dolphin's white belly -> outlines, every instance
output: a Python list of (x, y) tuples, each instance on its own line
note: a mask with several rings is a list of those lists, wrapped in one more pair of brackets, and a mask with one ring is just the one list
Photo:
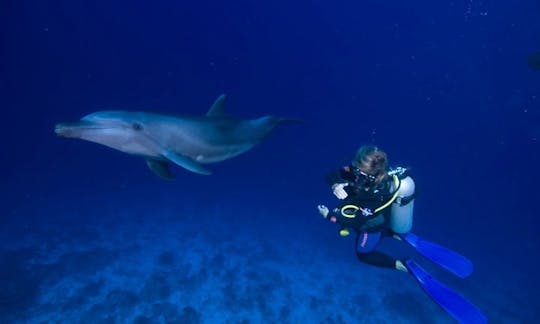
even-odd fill
[(218, 162), (229, 159), (245, 152), (255, 146), (251, 143), (230, 143), (226, 145), (220, 145), (203, 141), (190, 141), (188, 142), (178, 143), (174, 145), (172, 150), (176, 153), (189, 157), (201, 163), (211, 163)]
[(149, 137), (144, 134), (123, 133), (125, 134), (114, 134), (117, 136), (111, 136), (100, 139), (99, 143), (120, 151), (130, 154), (136, 155), (156, 158), (161, 156), (162, 151), (161, 146)]
[(217, 147), (207, 147), (207, 149), (199, 151), (199, 154), (192, 156), (195, 160), (201, 163), (213, 163), (218, 162), (232, 158), (245, 152), (252, 148), (254, 146), (251, 144), (246, 144), (242, 145), (230, 145), (225, 149)]
[(257, 143), (248, 138), (244, 139), (234, 135), (228, 130), (224, 130), (205, 124), (192, 123), (180, 123), (176, 124), (160, 125), (159, 131), (149, 135), (156, 142), (163, 144), (163, 148), (183, 156), (187, 156), (202, 164), (218, 162), (229, 159), (245, 152), (253, 147)]
[(130, 154), (145, 156), (149, 157), (153, 157), (155, 158), (161, 156), (161, 150), (160, 150), (155, 146), (150, 145), (146, 145), (143, 143), (137, 142), (133, 141), (135, 142), (124, 143), (126, 144), (116, 148), (123, 152)]

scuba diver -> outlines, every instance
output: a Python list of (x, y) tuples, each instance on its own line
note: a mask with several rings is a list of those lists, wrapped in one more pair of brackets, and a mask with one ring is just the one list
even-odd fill
[(348, 236), (353, 231), (356, 235), (356, 255), (361, 262), (376, 266), (395, 269), (411, 274), (429, 296), (458, 321), (464, 323), (486, 323), (487, 319), (478, 308), (470, 303), (458, 294), (434, 278), (411, 258), (400, 260), (377, 249), (381, 240), (386, 236), (407, 243), (425, 257), (461, 278), (469, 276), (474, 268), (470, 260), (449, 249), (423, 239), (410, 232), (413, 222), (413, 210), (416, 194), (414, 181), (406, 168), (399, 167), (394, 169), (389, 169), (387, 154), (374, 146), (361, 146), (352, 163), (328, 175), (327, 180), (335, 196), (342, 201), (337, 208), (331, 210), (324, 205), (318, 205), (318, 211), (324, 218), (340, 226), (339, 235)]

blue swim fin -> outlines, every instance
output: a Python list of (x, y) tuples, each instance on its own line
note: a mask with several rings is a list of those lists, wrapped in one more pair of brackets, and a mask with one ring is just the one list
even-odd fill
[(428, 295), (446, 311), (460, 323), (474, 324), (479, 323), (487, 323), (487, 319), (483, 313), (474, 305), (469, 302), (460, 295), (443, 284), (433, 277), (416, 263), (414, 260), (410, 259), (406, 261), (406, 267)]
[(473, 270), (473, 265), (471, 261), (465, 257), (449, 249), (432, 242), (423, 239), (411, 233), (400, 235), (400, 237), (416, 249), (419, 253), (461, 278), (465, 278), (471, 274)]

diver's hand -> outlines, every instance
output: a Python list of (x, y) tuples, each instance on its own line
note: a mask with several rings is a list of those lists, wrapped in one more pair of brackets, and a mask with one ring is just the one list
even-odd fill
[(345, 192), (344, 187), (348, 185), (347, 183), (337, 183), (332, 186), (333, 194), (339, 199), (345, 199), (348, 195), (346, 191)]
[(324, 205), (318, 205), (317, 207), (320, 214), (325, 218), (327, 218), (327, 217), (329, 213), (329, 209)]
[(396, 260), (395, 263), (395, 268), (400, 271), (407, 272), (408, 272), (408, 270), (403, 261), (399, 260)]

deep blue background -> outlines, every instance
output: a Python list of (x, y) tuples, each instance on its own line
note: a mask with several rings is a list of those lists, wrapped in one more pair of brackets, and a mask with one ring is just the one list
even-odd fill
[[(44, 221), (56, 216), (25, 212), (49, 205), (61, 212), (66, 205), (91, 206), (95, 195), (144, 197), (141, 204), (172, 199), (204, 204), (230, 199), (262, 202), (282, 207), (283, 213), (275, 217), (294, 226), (319, 226), (313, 206), (332, 199), (324, 182), (325, 173), (349, 161), (359, 145), (372, 142), (388, 152), (391, 164), (412, 166), (420, 190), (415, 225), (419, 231), (467, 253), (481, 272), (490, 272), (499, 267), (512, 269), (538, 283), (534, 273), (538, 266), (537, 210), (540, 125), (540, 72), (527, 67), (527, 54), (540, 50), (540, 2), (534, 0), (498, 1), (269, 1), (202, 1), (187, 2), (167, 1), (3, 1), (0, 5), (0, 91), (2, 156), (1, 161), (2, 221)], [(215, 174), (206, 178), (175, 167), (176, 182), (163, 182), (147, 170), (143, 161), (93, 144), (57, 138), (53, 131), (54, 123), (75, 120), (90, 112), (107, 109), (126, 109), (203, 115), (220, 92), (229, 94), (229, 113), (248, 118), (269, 114), (298, 118), (304, 123), (279, 127), (264, 143), (238, 158), (210, 166)]]

